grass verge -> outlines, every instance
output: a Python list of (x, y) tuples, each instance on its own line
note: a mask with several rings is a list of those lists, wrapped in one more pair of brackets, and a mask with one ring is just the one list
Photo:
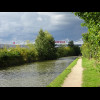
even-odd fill
[(100, 87), (100, 64), (96, 63), (97, 62), (93, 59), (89, 60), (86, 58), (82, 58), (82, 65), (84, 69), (83, 74), (83, 82), (82, 87)]
[(78, 58), (77, 58), (63, 71), (59, 76), (58, 74), (58, 78), (57, 76), (49, 85), (46, 86), (49, 87), (61, 87), (61, 86), (63, 83), (65, 79), (71, 71), (72, 68), (77, 64)]

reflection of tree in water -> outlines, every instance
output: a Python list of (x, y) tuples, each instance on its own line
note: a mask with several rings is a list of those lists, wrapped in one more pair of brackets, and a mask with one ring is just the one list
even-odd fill
[(38, 76), (39, 76), (37, 80), (41, 82), (39, 83), (43, 86), (46, 86), (46, 83), (48, 85), (54, 78), (55, 71), (54, 73), (55, 69), (56, 66), (55, 65), (56, 60), (53, 60), (51, 61), (37, 62), (36, 67), (37, 65), (36, 69), (37, 67)]
[(38, 61), (36, 65), (37, 67), (36, 66), (37, 70), (39, 76), (37, 80), (38, 80), (43, 87), (44, 84), (44, 87), (46, 83), (47, 85), (52, 81), (66, 68), (73, 60), (73, 59), (70, 60), (63, 58), (62, 59), (49, 61), (39, 62)]
[(37, 68), (36, 66), (37, 71), (39, 74), (40, 75), (48, 73), (53, 71), (55, 67), (55, 62), (57, 61), (53, 60), (51, 61), (38, 62), (36, 64)]

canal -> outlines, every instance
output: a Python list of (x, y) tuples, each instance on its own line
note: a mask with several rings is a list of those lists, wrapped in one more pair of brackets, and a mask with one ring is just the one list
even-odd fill
[(66, 68), (67, 68), (67, 66), (77, 57), (72, 56), (74, 57), (66, 57), (60, 58), (56, 60), (51, 60), (39, 62), (36, 62), (32, 63), (19, 66), (13, 67), (9, 67), (4, 69), (0, 69), (0, 87), (45, 87), (52, 81)]

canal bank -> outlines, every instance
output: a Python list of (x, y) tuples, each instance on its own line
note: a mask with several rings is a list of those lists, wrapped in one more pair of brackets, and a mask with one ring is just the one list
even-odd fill
[(65, 79), (69, 74), (70, 73), (72, 68), (76, 65), (79, 58), (77, 58), (68, 66), (67, 67), (60, 75), (59, 75), (48, 85), (46, 86), (49, 87), (62, 87), (62, 83), (63, 84)]

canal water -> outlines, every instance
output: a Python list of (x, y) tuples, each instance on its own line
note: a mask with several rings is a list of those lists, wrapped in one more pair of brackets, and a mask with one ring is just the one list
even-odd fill
[(4, 69), (0, 69), (0, 87), (45, 87), (52, 81), (66, 68), (67, 68), (67, 66), (77, 57), (62, 57), (64, 58), (60, 58), (56, 60), (51, 60), (47, 61), (37, 62), (32, 63), (19, 66), (6, 68)]

